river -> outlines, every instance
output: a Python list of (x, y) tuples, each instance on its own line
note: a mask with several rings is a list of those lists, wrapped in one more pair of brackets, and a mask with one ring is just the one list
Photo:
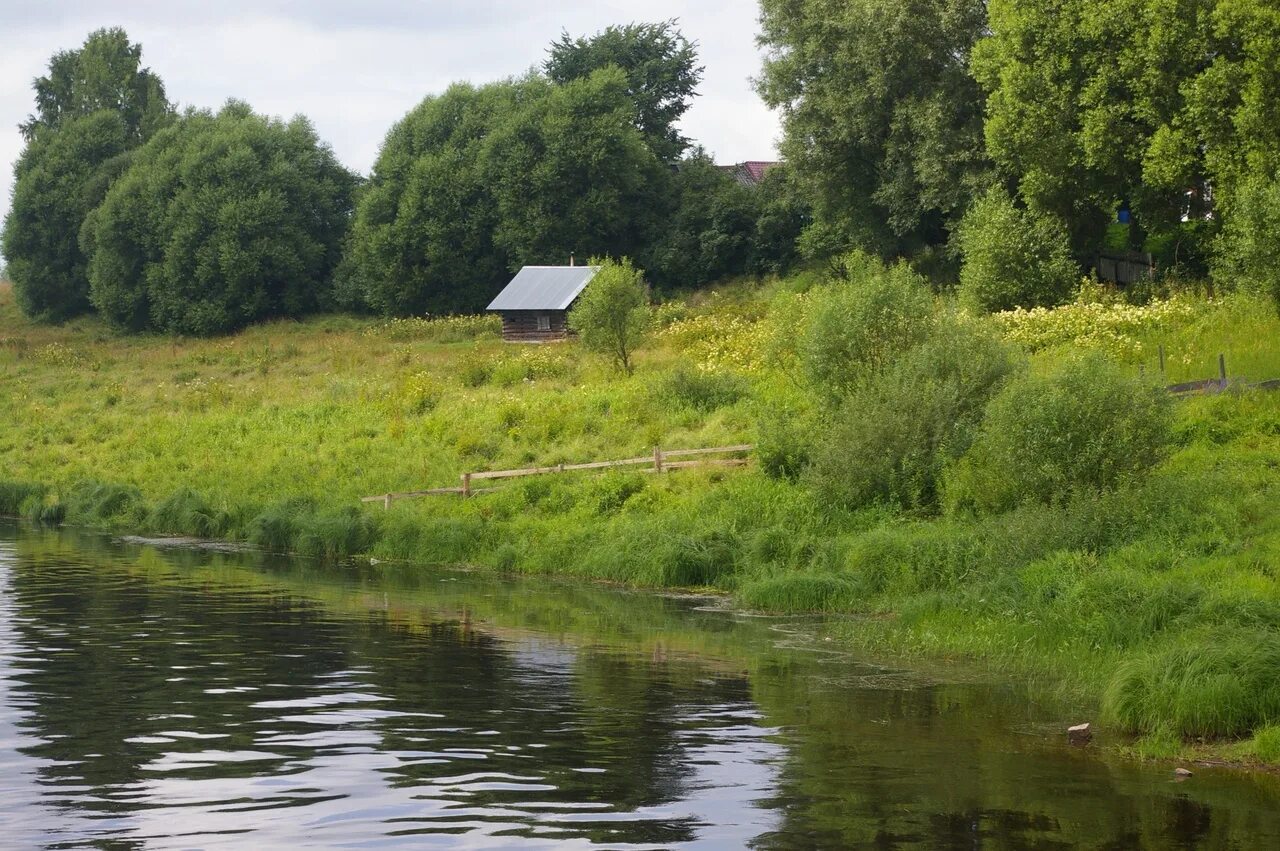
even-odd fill
[(1147, 764), (1065, 744), (1063, 730), (1079, 712), (1033, 698), (1013, 685), (945, 669), (923, 675), (861, 662), (824, 641), (819, 620), (751, 618), (702, 601), (575, 584), (406, 566), (327, 566), (258, 554), (150, 547), (77, 532), (37, 530), (0, 521), (0, 846), (18, 848), (711, 848), (1280, 848), (1280, 779), (1268, 774), (1204, 768), (1180, 782), (1167, 764)]

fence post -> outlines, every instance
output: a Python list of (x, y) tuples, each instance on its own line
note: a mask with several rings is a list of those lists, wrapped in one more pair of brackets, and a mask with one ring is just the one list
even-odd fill
[(385, 511), (389, 511), (392, 504), (393, 498), (391, 492), (384, 495), (383, 503)]
[(654, 467), (656, 473), (663, 473), (663, 456), (660, 447), (654, 446)]
[(1225, 364), (1225, 355), (1222, 353), (1219, 354), (1219, 384), (1221, 389), (1225, 390), (1227, 386), (1227, 376)]
[(471, 473), (467, 472), (461, 475), (462, 493), (462, 498), (468, 498), (471, 494)]
[(1160, 344), (1158, 348), (1159, 350), (1159, 364), (1161, 376), (1164, 380), (1166, 371), (1165, 366), (1165, 352), (1163, 344)]

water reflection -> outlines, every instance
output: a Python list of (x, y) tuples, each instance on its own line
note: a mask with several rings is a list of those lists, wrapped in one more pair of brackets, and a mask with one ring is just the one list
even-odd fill
[(1280, 791), (1272, 778), (1202, 772), (1190, 784), (1174, 785), (1166, 769), (1098, 759), (1058, 744), (1057, 721), (1013, 691), (982, 684), (938, 684), (854, 663), (770, 622), (701, 610), (687, 600), (418, 569), (336, 570), (260, 557), (156, 550), (0, 527), (0, 818), (14, 847), (582, 847), (1268, 847), (1280, 846)]

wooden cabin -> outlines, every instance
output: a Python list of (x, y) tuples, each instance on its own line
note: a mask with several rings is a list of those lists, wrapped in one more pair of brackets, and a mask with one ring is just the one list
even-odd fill
[(567, 266), (525, 266), (488, 306), (487, 311), (499, 313), (502, 319), (502, 337), (507, 342), (542, 342), (566, 339), (570, 334), (567, 322), (568, 311), (600, 267), (571, 265)]

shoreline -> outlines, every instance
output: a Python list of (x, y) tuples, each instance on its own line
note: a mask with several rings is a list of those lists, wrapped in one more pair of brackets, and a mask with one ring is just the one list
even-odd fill
[[(1060, 691), (1067, 681), (1058, 676), (1032, 677), (1029, 670), (1036, 664), (1028, 656), (1011, 676), (1006, 661), (949, 652), (926, 654), (889, 650), (883, 639), (887, 633), (878, 633), (879, 641), (850, 641), (847, 628), (832, 636), (829, 627), (882, 624), (896, 620), (900, 616), (893, 612), (841, 612), (817, 613), (750, 610), (735, 605), (733, 595), (714, 589), (639, 586), (587, 577), (589, 585), (671, 599), (719, 601), (713, 610), (739, 617), (779, 620), (790, 618), (811, 619), (815, 626), (810, 636), (814, 642), (830, 642), (829, 649), (875, 667), (898, 670), (910, 677), (939, 682), (961, 682), (976, 679), (997, 686), (1003, 683), (1027, 689), (1029, 695), (1053, 704), (1086, 702), (1094, 708), (1078, 714), (1096, 716), (1101, 696), (1085, 695), (1076, 688), (1069, 699)], [(427, 568), (480, 574), (518, 581), (538, 580), (559, 585), (582, 581), (583, 577), (566, 574), (528, 574), (471, 563), (449, 564), (400, 559), (380, 559), (357, 553), (338, 561), (292, 552), (278, 552), (257, 548), (246, 541), (175, 534), (135, 534), (70, 523), (49, 526), (20, 516), (0, 513), (0, 518), (22, 527), (87, 534), (120, 543), (159, 550), (185, 550), (224, 555), (258, 555), (319, 562), (336, 568), (348, 564), (373, 567)], [(1092, 717), (1077, 722), (1090, 724), (1098, 733), (1083, 744), (1066, 744), (1069, 748), (1139, 763), (1167, 765), (1171, 770), (1184, 767), (1228, 769), (1235, 772), (1280, 775), (1280, 765), (1229, 754), (1248, 739), (1184, 743), (1177, 755), (1142, 753), (1137, 745), (1141, 738), (1109, 728)], [(956, 667), (972, 673), (974, 677), (957, 677)], [(1067, 729), (1063, 727), (1060, 738), (1067, 741)], [(1190, 776), (1178, 776), (1179, 781), (1189, 780)]]

